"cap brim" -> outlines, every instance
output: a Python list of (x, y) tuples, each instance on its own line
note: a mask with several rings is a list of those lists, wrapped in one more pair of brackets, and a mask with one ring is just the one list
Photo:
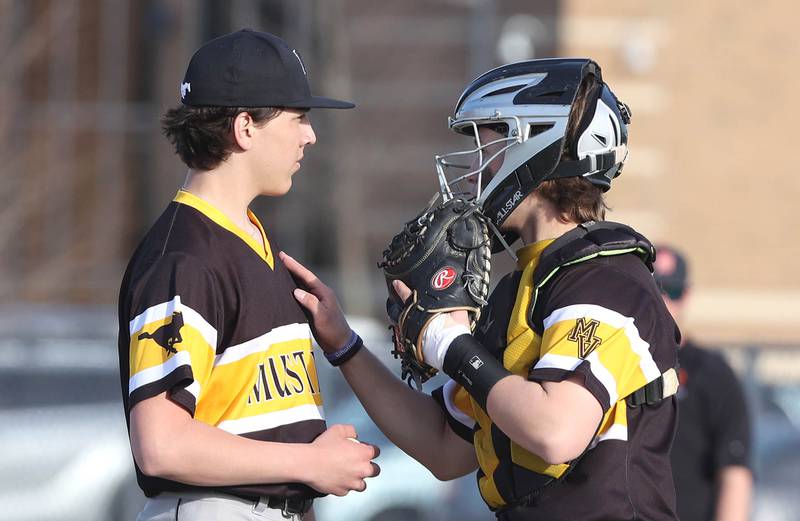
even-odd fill
[(291, 108), (318, 108), (341, 109), (350, 109), (355, 107), (355, 104), (345, 101), (316, 96), (311, 96), (311, 97), (295, 102), (282, 104), (283, 106)]

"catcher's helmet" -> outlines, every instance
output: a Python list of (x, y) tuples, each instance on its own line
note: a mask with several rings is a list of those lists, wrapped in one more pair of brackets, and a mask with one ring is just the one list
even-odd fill
[[(450, 129), (474, 137), (476, 144), (474, 149), (436, 156), (436, 165), (442, 193), (445, 199), (467, 192), (462, 183), (471, 182), (485, 214), (499, 227), (524, 198), (544, 180), (565, 177), (584, 177), (605, 191), (620, 172), (627, 156), (627, 126), (631, 120), (628, 106), (619, 101), (602, 79), (599, 65), (590, 59), (542, 59), (514, 63), (490, 70), (473, 81), (462, 94), (449, 121)], [(488, 142), (482, 144), (480, 130), (487, 127), (496, 132)], [(488, 168), (494, 175), (488, 180), (482, 175)], [(472, 163), (464, 161), (470, 155), (474, 156)]]

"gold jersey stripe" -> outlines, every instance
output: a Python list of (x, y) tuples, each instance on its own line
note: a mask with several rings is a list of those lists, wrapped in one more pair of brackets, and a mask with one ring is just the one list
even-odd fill
[(177, 367), (171, 360), (177, 358), (186, 362), (177, 365), (187, 365), (191, 366), (194, 379), (202, 386), (208, 380), (213, 362), (213, 352), (199, 332), (190, 326), (184, 325), (181, 331), (183, 341), (172, 346), (177, 352), (172, 354), (152, 339), (138, 340), (138, 337), (132, 337), (130, 348), (130, 373), (131, 381), (138, 381), (136, 388), (164, 377)]
[[(130, 376), (129, 381), (129, 394), (144, 386), (160, 380), (180, 367), (184, 366), (191, 367), (191, 361), (190, 353), (186, 351), (180, 351), (160, 364), (138, 371)], [(199, 388), (196, 393), (199, 395)]]
[(559, 477), (569, 468), (569, 464), (562, 464), (552, 465), (547, 463), (540, 457), (524, 448), (511, 439), (510, 446), (511, 458), (512, 462), (529, 470), (555, 478)]
[(491, 433), (491, 421), (486, 413), (473, 401), (473, 410), (476, 416), (476, 420), (482, 428), (476, 432), (474, 438), (474, 445), (479, 466), (485, 475), (479, 479), (479, 488), (482, 496), (489, 505), (496, 507), (503, 505), (505, 502), (500, 493), (494, 480), (494, 473), (500, 463), (493, 445)]
[(504, 367), (514, 374), (527, 379), (529, 369), (540, 356), (539, 348), (543, 339), (531, 329), (527, 329), (523, 333), (518, 335), (509, 341), (508, 346), (503, 355), (503, 363)]
[[(642, 369), (643, 364), (640, 356), (633, 348), (630, 338), (624, 329), (619, 329), (602, 322), (596, 322), (593, 332), (597, 345), (590, 353), (580, 357), (581, 343), (590, 340), (581, 339), (577, 341), (570, 338), (573, 332), (580, 327), (578, 320), (564, 320), (549, 327), (544, 334), (542, 344), (549, 347), (535, 367), (537, 368), (561, 366), (562, 369), (572, 370), (585, 360), (589, 363), (592, 374), (602, 383), (609, 395), (610, 401), (609, 406), (613, 405), (620, 397), (624, 398), (632, 392), (648, 383), (647, 377)], [(560, 363), (556, 363), (557, 356)], [(571, 367), (564, 366), (565, 363)]]
[[(207, 343), (210, 336), (216, 337), (216, 331), (197, 313), (180, 302), (180, 297), (176, 296), (172, 301), (151, 307), (130, 323), (142, 326), (130, 335), (129, 352), (129, 392), (163, 378), (180, 366), (190, 366), (196, 384), (190, 391), (197, 398), (209, 377), (214, 359), (215, 347)], [(162, 319), (150, 320), (161, 315)], [(181, 311), (170, 311), (177, 308)]]
[(597, 443), (606, 439), (620, 439), (627, 440), (627, 427), (628, 423), (627, 414), (627, 405), (624, 400), (620, 400), (610, 409), (605, 413), (599, 429), (594, 441), (590, 449)]
[(539, 348), (541, 339), (531, 329), (528, 324), (528, 305), (531, 301), (533, 290), (533, 274), (538, 263), (538, 259), (544, 249), (552, 243), (552, 239), (537, 242), (522, 248), (517, 252), (518, 259), (517, 266), (522, 272), (515, 302), (507, 329), (508, 346), (503, 355), (503, 364), (511, 373), (520, 374), (524, 367), (529, 367), (540, 355)]
[[(661, 373), (652, 357), (648, 343), (642, 339), (636, 326), (634, 318), (626, 316), (616, 311), (595, 304), (576, 304), (557, 309), (552, 312), (543, 322), (545, 333), (556, 323), (564, 321), (574, 321), (573, 328), (577, 325), (577, 321), (581, 321), (582, 329), (580, 336), (589, 336), (588, 325), (593, 322), (599, 322), (607, 325), (612, 328), (621, 330), (627, 338), (631, 350), (637, 355), (640, 362), (641, 370), (648, 383), (660, 377)], [(576, 340), (575, 345), (579, 350), (582, 342)]]
[(216, 426), (222, 422), (284, 410), (306, 404), (319, 406), (323, 404), (310, 339), (296, 339), (267, 346), (261, 351), (253, 353), (232, 363), (214, 367), (203, 398), (198, 405), (197, 419)]

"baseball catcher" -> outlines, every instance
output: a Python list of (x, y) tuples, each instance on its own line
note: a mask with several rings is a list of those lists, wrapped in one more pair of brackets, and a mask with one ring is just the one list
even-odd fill
[[(391, 320), (396, 324), (393, 328), (395, 349), (392, 353), (401, 360), (402, 378), (420, 389), (423, 382), (438, 372), (425, 361), (435, 354), (423, 352), (423, 337), (429, 326), (438, 330), (444, 313), (460, 310), (467, 311), (472, 329), (479, 319), (481, 309), (487, 302), (491, 254), (488, 222), (474, 201), (456, 197), (441, 202), (438, 194), (420, 215), (406, 223), (402, 231), (394, 237), (378, 265), (384, 271), (389, 291), (387, 311)], [(412, 297), (404, 303), (394, 290), (392, 283), (398, 279), (412, 289)]]
[[(296, 298), (312, 316), (313, 327), (328, 360), (339, 368), (372, 419), (397, 446), (428, 468), (438, 479), (449, 480), (475, 471), (481, 496), (500, 521), (637, 521), (676, 521), (674, 486), (668, 456), (676, 426), (677, 342), (681, 335), (665, 307), (653, 277), (654, 247), (645, 237), (626, 224), (605, 221), (605, 193), (616, 182), (627, 158), (630, 111), (603, 79), (599, 64), (589, 59), (539, 59), (503, 65), (478, 77), (463, 91), (448, 122), (450, 129), (463, 137), (465, 149), (435, 156), (441, 198), (410, 223), (391, 243), (380, 264), (390, 286), (389, 314), (396, 322), (396, 347), (406, 375), (419, 384), (437, 369), (450, 377), (429, 395), (411, 389), (392, 375), (350, 329), (332, 291), (300, 264), (287, 259), (286, 266), (299, 282)], [(514, 269), (500, 279), (487, 298), (489, 252), (519, 242)]]

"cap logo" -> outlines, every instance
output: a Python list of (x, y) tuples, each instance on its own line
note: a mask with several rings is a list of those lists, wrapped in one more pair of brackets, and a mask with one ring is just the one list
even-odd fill
[(301, 66), (302, 72), (303, 70), (304, 75), (307, 75), (307, 72), (304, 65), (302, 60), (297, 50), (293, 49), (292, 51), (293, 53), (297, 58)]
[(191, 90), (191, 86), (189, 82), (185, 82), (180, 85), (181, 99), (184, 99), (187, 93), (192, 91)]
[(452, 285), (456, 278), (456, 272), (454, 268), (447, 266), (438, 271), (431, 280), (431, 286), (437, 290), (443, 290)]

